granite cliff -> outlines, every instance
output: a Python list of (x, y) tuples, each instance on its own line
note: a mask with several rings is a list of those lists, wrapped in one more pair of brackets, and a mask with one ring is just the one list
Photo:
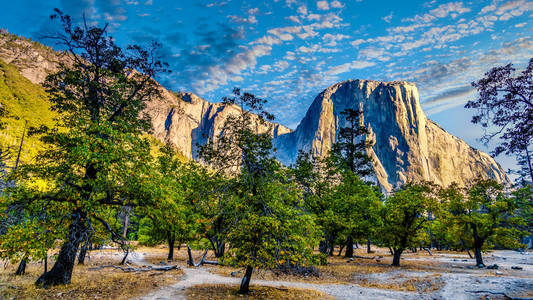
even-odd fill
[[(447, 132), (426, 117), (420, 106), (417, 88), (412, 82), (382, 82), (367, 80), (349, 80), (331, 86), (317, 96), (295, 131), (275, 123), (270, 126), (278, 159), (285, 164), (293, 163), (299, 150), (309, 151), (318, 156), (326, 155), (335, 141), (339, 129), (345, 125), (340, 112), (347, 108), (362, 109), (365, 123), (371, 132), (369, 138), (375, 143), (368, 154), (373, 158), (376, 180), (387, 191), (410, 180), (430, 180), (443, 185), (455, 182), (463, 185), (476, 178), (492, 178), (502, 182), (508, 181), (504, 171), (489, 155), (471, 147), (463, 141)], [(227, 116), (238, 111), (238, 106), (209, 102), (191, 93), (175, 93), (160, 87), (162, 97), (148, 103), (146, 111), (152, 119), (153, 135), (160, 141), (173, 143), (187, 158), (196, 158), (196, 143), (205, 144), (206, 138), (216, 137), (220, 132)], [(50, 48), (23, 38), (8, 34), (0, 33), (0, 60), (15, 66), (22, 75), (35, 84), (42, 84), (47, 74), (57, 70), (57, 61), (67, 59)], [(262, 132), (268, 127), (261, 127)]]
[(491, 156), (471, 147), (465, 142), (447, 132), (425, 116), (420, 105), (417, 87), (412, 83), (402, 81), (392, 82), (383, 82), (368, 80), (348, 80), (331, 86), (318, 95), (314, 100), (303, 119), (294, 132), (282, 135), (275, 139), (275, 144), (278, 149), (277, 158), (286, 165), (292, 163), (296, 158), (298, 150), (311, 151), (314, 155), (323, 156), (327, 154), (335, 141), (339, 128), (344, 127), (345, 121), (339, 113), (347, 108), (363, 110), (363, 121), (371, 133), (367, 136), (374, 144), (368, 155), (372, 158), (377, 181), (387, 192), (407, 181), (430, 180), (443, 185), (447, 185), (453, 182), (463, 185), (477, 178), (492, 178), (500, 182), (508, 182), (507, 175)]

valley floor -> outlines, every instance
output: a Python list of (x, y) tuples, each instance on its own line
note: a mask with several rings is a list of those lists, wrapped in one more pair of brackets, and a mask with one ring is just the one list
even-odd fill
[[(370, 254), (358, 248), (354, 253), (361, 258), (348, 259), (336, 256), (328, 258), (328, 265), (319, 267), (320, 277), (308, 277), (278, 274), (268, 271), (254, 272), (251, 283), (253, 291), (262, 292), (261, 296), (249, 297), (263, 299), (285, 297), (283, 293), (294, 299), (385, 299), (507, 299), (533, 299), (533, 252), (493, 251), (485, 254), (485, 265), (498, 265), (498, 269), (479, 269), (474, 266), (474, 260), (464, 253), (448, 252), (437, 252), (432, 255), (422, 252), (405, 254), (399, 268), (390, 266), (391, 258), (385, 249), (373, 249), (376, 253)], [(44, 290), (33, 287), (32, 283), (37, 277), (39, 264), (30, 264), (29, 275), (13, 277), (14, 265), (0, 270), (0, 298), (83, 299), (87, 298), (100, 299), (229, 299), (243, 299), (235, 294), (244, 271), (230, 267), (206, 265), (193, 269), (186, 265), (186, 250), (182, 248), (176, 255), (175, 261), (168, 264), (177, 264), (181, 270), (165, 272), (137, 272), (125, 273), (118, 269), (106, 268), (97, 271), (95, 267), (118, 262), (122, 254), (114, 250), (92, 251), (85, 267), (76, 267), (73, 285)], [(166, 264), (166, 248), (139, 248), (129, 256), (129, 266), (144, 267)], [(213, 291), (227, 290), (225, 295), (215, 295)], [(203, 253), (194, 250), (195, 258)], [(263, 287), (272, 290), (265, 292)]]

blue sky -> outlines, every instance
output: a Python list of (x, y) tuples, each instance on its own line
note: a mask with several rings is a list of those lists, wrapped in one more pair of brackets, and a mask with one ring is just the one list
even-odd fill
[[(237, 86), (270, 100), (268, 109), (275, 114), (277, 121), (294, 129), (316, 95), (331, 84), (347, 79), (406, 80), (415, 82), (418, 86), (422, 105), (427, 115), (447, 130), (480, 149), (490, 150), (476, 140), (483, 131), (470, 123), (471, 113), (463, 108), (464, 103), (476, 96), (469, 83), (480, 78), (492, 67), (512, 62), (520, 69), (533, 55), (533, 2), (525, 0), (473, 1), (378, 1), (370, 0), (320, 1), (286, 0), (269, 1), (205, 0), (176, 1), (164, 0), (58, 0), (40, 1), (5, 1), (0, 12), (0, 26), (14, 33), (39, 40), (40, 35), (51, 26), (48, 17), (55, 6), (76, 18), (86, 15), (90, 22), (101, 24), (108, 22), (113, 35), (121, 46), (133, 43), (143, 44), (155, 39), (163, 44), (163, 53), (173, 72), (159, 81), (172, 90), (192, 91), (211, 101), (217, 101)], [(513, 166), (515, 160), (506, 156), (497, 159), (506, 169)]]

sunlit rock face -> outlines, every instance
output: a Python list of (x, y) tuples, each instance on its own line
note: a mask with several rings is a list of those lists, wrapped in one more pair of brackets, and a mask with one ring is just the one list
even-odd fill
[[(234, 115), (240, 112), (240, 108), (235, 105), (225, 105), (221, 103), (211, 103), (191, 93), (172, 93), (162, 88), (161, 93), (162, 97), (149, 102), (147, 106), (146, 111), (151, 118), (153, 126), (153, 135), (158, 139), (165, 142), (169, 142), (176, 147), (185, 157), (197, 159), (197, 145), (204, 145), (208, 139), (212, 139), (219, 136), (224, 126), (225, 121), (230, 115)], [(275, 139), (279, 135), (289, 133), (290, 129), (274, 122), (256, 126), (257, 132), (264, 133), (269, 129)], [(257, 120), (257, 118), (254, 114), (252, 117)]]
[(363, 122), (371, 132), (368, 137), (374, 143), (368, 154), (372, 159), (377, 181), (386, 192), (405, 183), (411, 181), (429, 180), (442, 185), (448, 185), (454, 182), (464, 185), (478, 178), (492, 178), (500, 182), (508, 182), (505, 172), (489, 155), (471, 147), (463, 141), (447, 132), (426, 117), (420, 106), (417, 87), (413, 83), (405, 82), (383, 82), (367, 80), (349, 80), (331, 86), (317, 96), (295, 131), (275, 138), (278, 159), (287, 165), (294, 162), (299, 150), (309, 151), (318, 156), (324, 156), (329, 152), (336, 139), (339, 129), (345, 126), (345, 121), (339, 113), (348, 108), (363, 110)]

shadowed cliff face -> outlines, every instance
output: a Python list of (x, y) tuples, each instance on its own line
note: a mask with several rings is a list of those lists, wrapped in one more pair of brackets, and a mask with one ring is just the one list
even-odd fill
[[(344, 127), (344, 120), (340, 116), (340, 112), (347, 108), (363, 110), (364, 123), (371, 131), (369, 138), (375, 143), (368, 154), (372, 157), (377, 180), (386, 192), (408, 181), (429, 180), (445, 185), (455, 182), (463, 185), (477, 178), (492, 178), (502, 182), (508, 182), (505, 172), (490, 156), (471, 147), (463, 141), (451, 135), (427, 118), (420, 107), (417, 88), (414, 84), (406, 82), (382, 82), (366, 80), (350, 80), (333, 85), (317, 96), (294, 132), (279, 124), (272, 124), (270, 129), (274, 137), (277, 158), (286, 165), (294, 162), (299, 149), (321, 156), (327, 155), (335, 141), (339, 128)], [(152, 100), (147, 104), (146, 111), (152, 119), (153, 135), (161, 141), (173, 144), (188, 158), (196, 158), (196, 144), (204, 144), (206, 139), (217, 138), (228, 115), (237, 113), (239, 108), (233, 105), (227, 106), (220, 103), (211, 103), (191, 93), (173, 93), (161, 87), (162, 98)], [(57, 62), (68, 58), (40, 44), (11, 35), (0, 34), (0, 59), (15, 66), (24, 77), (37, 84), (41, 84), (47, 74), (57, 71)], [(270, 128), (263, 126), (257, 129), (263, 132)]]
[(377, 180), (386, 192), (408, 181), (429, 180), (445, 185), (455, 182), (463, 185), (477, 178), (492, 178), (502, 182), (508, 181), (504, 171), (490, 156), (471, 147), (463, 141), (445, 131), (426, 117), (420, 106), (417, 88), (412, 82), (382, 82), (366, 80), (349, 80), (329, 87), (315, 98), (306, 115), (294, 132), (280, 136), (275, 141), (278, 159), (286, 164), (294, 163), (299, 149), (321, 156), (327, 155), (333, 144), (340, 128), (346, 126), (340, 112), (347, 108), (363, 110), (363, 121), (371, 133), (367, 136), (375, 143), (367, 155), (372, 157)]

